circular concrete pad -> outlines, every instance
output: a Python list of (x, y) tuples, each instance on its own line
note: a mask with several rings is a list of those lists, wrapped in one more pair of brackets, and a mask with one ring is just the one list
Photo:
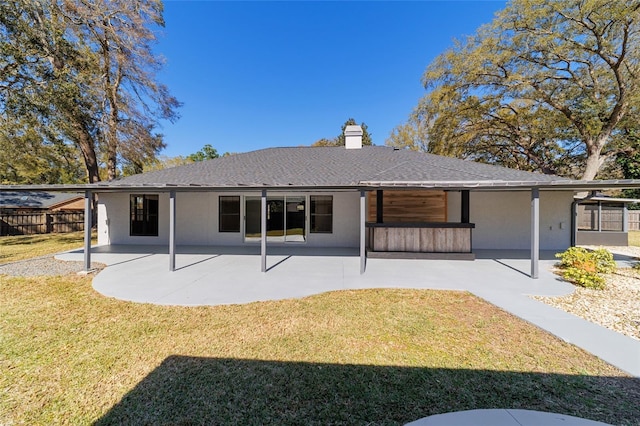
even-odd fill
[(608, 424), (567, 415), (529, 410), (513, 409), (481, 409), (440, 414), (426, 417), (407, 424), (406, 426), (537, 426), (541, 425), (550, 426), (607, 426)]

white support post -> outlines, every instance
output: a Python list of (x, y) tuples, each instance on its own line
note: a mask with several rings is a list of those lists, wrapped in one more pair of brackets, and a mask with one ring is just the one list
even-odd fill
[(266, 272), (267, 268), (266, 263), (266, 248), (267, 226), (267, 190), (262, 190), (261, 199), (261, 272)]
[(532, 188), (531, 193), (531, 279), (538, 279), (539, 271), (539, 188)]
[(92, 220), (92, 211), (93, 195), (91, 190), (86, 190), (84, 198), (85, 206), (84, 217), (84, 272), (88, 272), (91, 271), (91, 242)]
[(366, 193), (363, 189), (360, 192), (360, 274), (364, 274), (366, 266), (366, 225), (365, 227), (366, 219)]
[(170, 194), (169, 205), (169, 264), (170, 262), (169, 268), (171, 272), (175, 271), (176, 259), (176, 195), (176, 191), (171, 189)]
[(627, 203), (623, 204), (622, 217), (622, 232), (627, 233), (629, 230), (628, 221), (629, 223), (629, 217)]

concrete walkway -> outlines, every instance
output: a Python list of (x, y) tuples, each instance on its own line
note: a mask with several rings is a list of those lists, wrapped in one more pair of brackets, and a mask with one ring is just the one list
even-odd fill
[(409, 423), (404, 426), (538, 426), (542, 425), (547, 426), (605, 426), (609, 424), (566, 415), (528, 410), (514, 409), (479, 409), (434, 415)]
[[(122, 300), (165, 305), (185, 305), (189, 306), (235, 304), (303, 297), (335, 290), (378, 288), (404, 288), (458, 290), (467, 291), (593, 354), (636, 377), (640, 377), (640, 342), (532, 299), (528, 295), (558, 296), (572, 293), (573, 287), (550, 272), (550, 268), (556, 261), (551, 253), (541, 253), (540, 278), (534, 281), (528, 276), (530, 263), (527, 252), (502, 252), (476, 251), (476, 261), (405, 260), (368, 259), (365, 274), (359, 274), (358, 249), (321, 249), (268, 247), (267, 273), (260, 273), (259, 247), (178, 247), (175, 272), (168, 271), (169, 259), (166, 246), (102, 246), (92, 248), (92, 261), (104, 263), (108, 266), (93, 279), (93, 286), (99, 293)], [(63, 260), (82, 260), (82, 250), (56, 256)]]

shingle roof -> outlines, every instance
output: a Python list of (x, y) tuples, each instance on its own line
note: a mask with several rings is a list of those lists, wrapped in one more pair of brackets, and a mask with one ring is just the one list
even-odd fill
[(357, 186), (362, 182), (380, 181), (409, 182), (427, 181), (432, 182), (486, 182), (490, 181), (509, 182), (546, 182), (566, 180), (560, 177), (522, 171), (408, 150), (398, 150), (390, 147), (366, 146), (361, 149), (346, 149), (342, 147), (303, 147), (269, 148), (127, 177), (112, 182), (111, 185), (199, 185), (229, 187), (264, 186), (331, 187)]
[(24, 192), (12, 191), (2, 191), (0, 194), (0, 208), (30, 208), (47, 209), (62, 203), (82, 198), (82, 195), (70, 193), (51, 192), (41, 191)]

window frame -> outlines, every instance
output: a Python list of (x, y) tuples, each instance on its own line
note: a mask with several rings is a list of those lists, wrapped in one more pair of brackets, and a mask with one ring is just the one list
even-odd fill
[[(130, 236), (141, 237), (159, 237), (159, 195), (155, 194), (130, 194), (130, 213), (129, 217), (130, 227)], [(152, 200), (156, 202), (156, 211), (151, 213), (149, 201)], [(137, 206), (137, 198), (142, 198), (142, 207), (140, 210)], [(137, 226), (134, 226), (134, 223), (141, 222), (141, 231), (136, 231)], [(138, 216), (141, 216), (142, 220), (137, 220)]]
[[(334, 226), (333, 221), (334, 214), (333, 213), (333, 195), (309, 195), (309, 233), (320, 234), (332, 234)], [(328, 213), (316, 213), (316, 204), (319, 199), (324, 199), (329, 201), (330, 208)], [(329, 218), (328, 224), (330, 228), (318, 230), (318, 226), (313, 226), (318, 224), (316, 224), (316, 218)]]
[[(220, 195), (218, 198), (218, 232), (223, 233), (240, 233), (241, 231), (242, 214), (241, 209), (241, 196), (237, 195)], [(223, 199), (237, 199), (237, 212), (229, 213), (223, 213)], [(223, 229), (223, 223), (222, 216), (229, 217), (237, 216), (237, 228), (231, 229)], [(236, 223), (233, 224), (236, 225)]]

